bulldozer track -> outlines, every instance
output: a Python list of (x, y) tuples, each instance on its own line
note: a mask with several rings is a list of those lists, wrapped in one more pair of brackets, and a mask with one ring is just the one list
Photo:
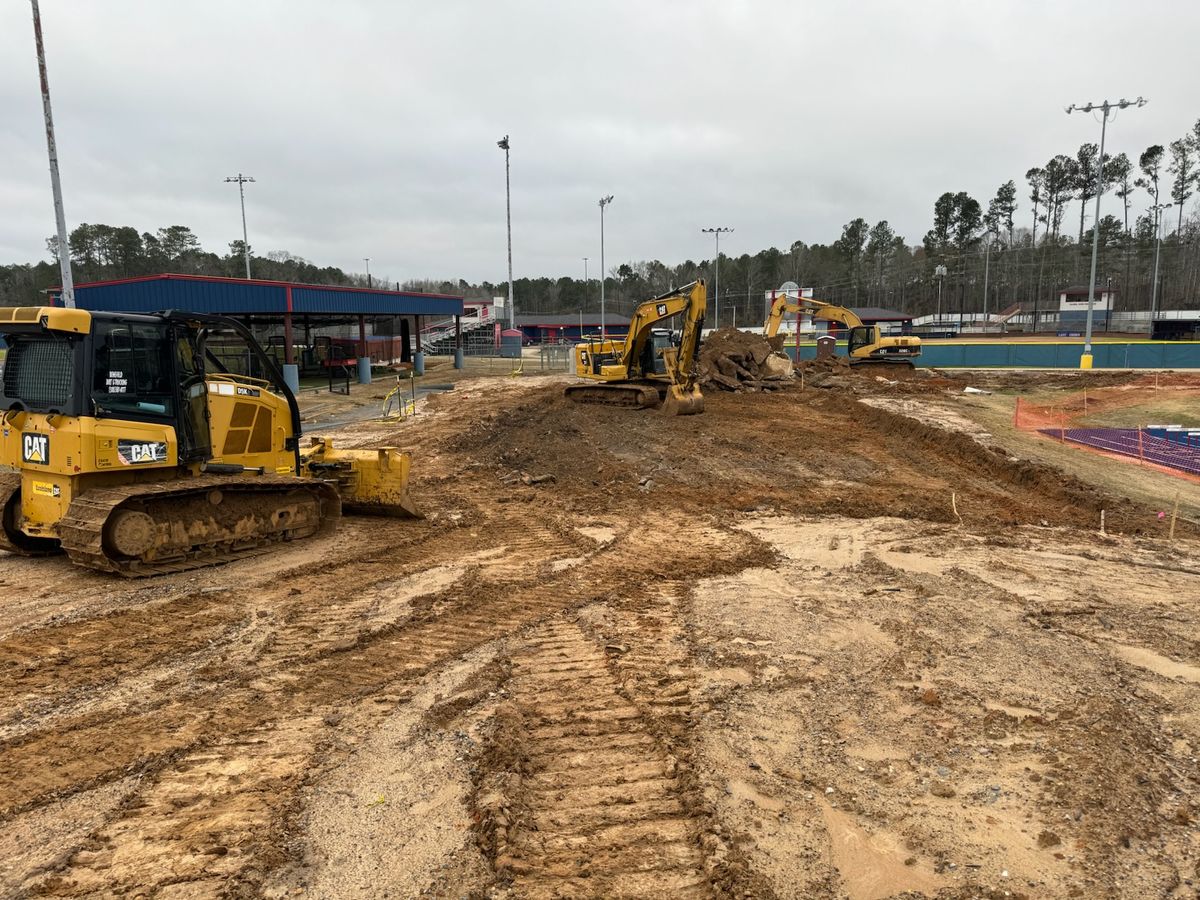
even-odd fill
[(589, 897), (713, 897), (701, 844), (703, 824), (692, 812), (694, 802), (676, 776), (676, 761), (647, 724), (640, 709), (624, 697), (607, 661), (605, 649), (572, 620), (556, 619), (537, 630), (512, 658), (511, 696), (520, 713), (518, 726), (503, 738), (523, 745), (526, 754), (521, 778), (500, 780), (515, 787), (503, 801), (510, 814), (491, 822), (495, 868), (501, 877), (511, 881), (514, 895), (526, 898)]
[[(199, 567), (227, 562), (267, 552), (277, 543), (329, 533), (342, 513), (336, 489), (322, 482), (265, 476), (251, 480), (214, 476), (202, 476), (185, 482), (142, 483), (107, 489), (87, 491), (74, 499), (59, 524), (61, 545), (72, 561), (82, 567), (133, 577), (175, 573)], [(223, 533), (205, 535), (198, 541), (188, 536), (183, 527), (170, 527), (171, 536), (181, 542), (174, 550), (174, 557), (165, 559), (127, 559), (114, 556), (105, 546), (104, 531), (113, 513), (125, 504), (136, 501), (162, 507), (160, 514), (170, 515), (169, 506), (202, 497), (212, 491), (243, 498), (258, 494), (264, 502), (297, 491), (309, 493), (320, 506), (318, 527), (310, 534), (293, 535), (290, 529), (277, 528), (252, 535), (238, 532), (238, 521), (220, 523)]]

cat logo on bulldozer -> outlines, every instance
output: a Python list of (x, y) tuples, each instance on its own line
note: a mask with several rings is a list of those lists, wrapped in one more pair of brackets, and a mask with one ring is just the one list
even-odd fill
[(149, 442), (126, 440), (118, 440), (118, 456), (123, 464), (132, 465), (166, 462), (168, 449), (166, 442)]
[(49, 464), (49, 436), (45, 434), (33, 433), (22, 433), (22, 462), (44, 466)]

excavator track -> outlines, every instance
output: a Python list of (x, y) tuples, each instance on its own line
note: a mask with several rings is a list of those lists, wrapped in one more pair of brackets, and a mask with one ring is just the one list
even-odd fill
[(170, 573), (223, 563), (267, 552), (278, 543), (303, 539), (334, 531), (341, 514), (341, 501), (335, 486), (321, 481), (267, 476), (244, 480), (218, 476), (202, 476), (183, 482), (143, 483), (88, 491), (74, 498), (59, 525), (62, 548), (76, 565), (133, 578)]
[(19, 513), (21, 478), (20, 474), (0, 474), (0, 514), (3, 520), (3, 527), (0, 527), (0, 550), (24, 556), (44, 556), (61, 552), (59, 541), (49, 538), (31, 537), (22, 533), (17, 526), (17, 517)]
[(655, 386), (633, 383), (594, 383), (571, 385), (564, 389), (565, 396), (575, 402), (611, 405), (629, 408), (654, 408), (660, 403), (660, 394)]

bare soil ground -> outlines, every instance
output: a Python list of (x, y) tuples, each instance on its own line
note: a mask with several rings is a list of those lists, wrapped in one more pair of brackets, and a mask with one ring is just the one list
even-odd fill
[(1062, 466), (1054, 444), (1002, 429), (1002, 396), (961, 395), (971, 377), (855, 373), (838, 388), (707, 396), (704, 416), (682, 417), (569, 404), (556, 377), (465, 378), (403, 422), (362, 423), (333, 435), (351, 446), (399, 445), (414, 452), (414, 496), (429, 516), (420, 522), (348, 518), (334, 539), (201, 572), (126, 583), (73, 568), (65, 559), (0, 558), (6, 614), (0, 622), (0, 896), (622, 897), (1185, 897), (1197, 895), (1200, 711), (1200, 539), (1185, 520), (1172, 544), (1150, 494)]

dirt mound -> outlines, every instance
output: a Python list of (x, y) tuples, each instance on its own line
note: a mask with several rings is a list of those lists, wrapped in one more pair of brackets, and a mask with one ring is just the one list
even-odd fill
[(791, 380), (794, 371), (791, 362), (778, 352), (782, 339), (769, 340), (762, 336), (730, 328), (722, 328), (710, 334), (701, 347), (698, 367), (699, 381), (702, 387), (711, 385), (727, 391), (745, 391), (778, 390)]
[(906, 365), (874, 363), (851, 366), (847, 356), (831, 356), (820, 359), (801, 360), (795, 364), (797, 375), (803, 379), (803, 386), (845, 391), (858, 395), (889, 395), (959, 393), (969, 382), (956, 375), (950, 375), (933, 368), (914, 368)]

